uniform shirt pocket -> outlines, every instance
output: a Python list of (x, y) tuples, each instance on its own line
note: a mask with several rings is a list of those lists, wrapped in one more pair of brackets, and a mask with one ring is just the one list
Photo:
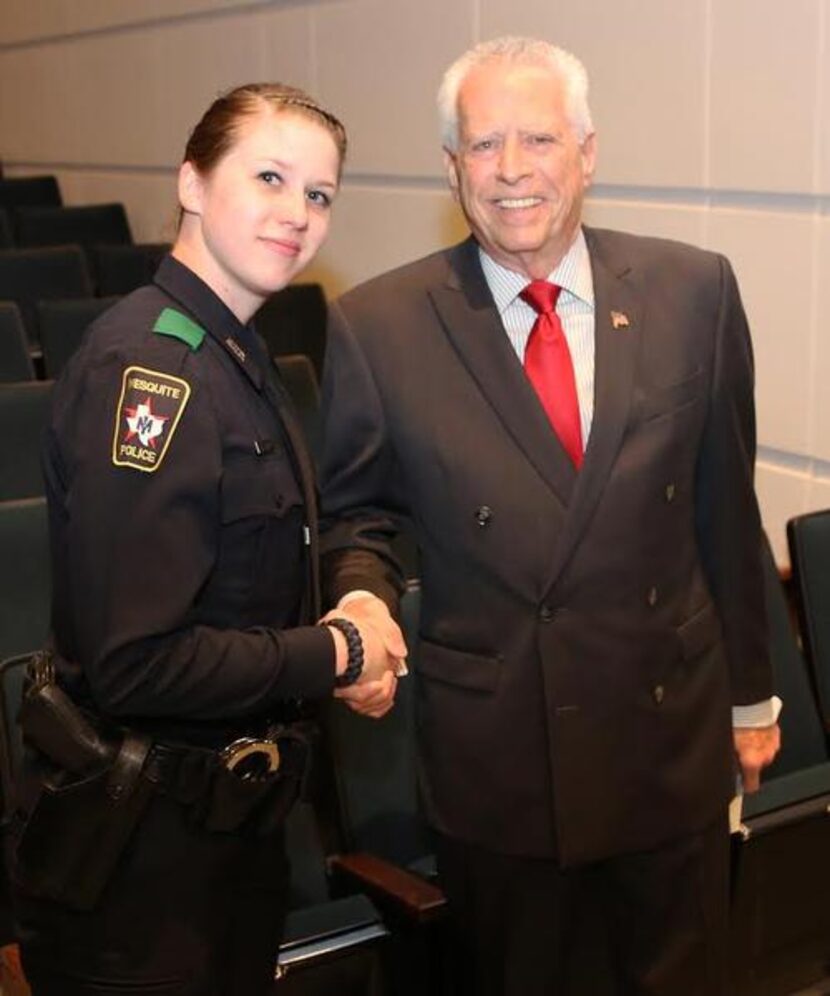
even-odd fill
[(236, 459), (226, 467), (221, 484), (221, 517), (224, 524), (255, 516), (283, 516), (292, 508), (303, 504), (299, 483), (290, 462), (284, 452), (266, 456), (248, 456)]

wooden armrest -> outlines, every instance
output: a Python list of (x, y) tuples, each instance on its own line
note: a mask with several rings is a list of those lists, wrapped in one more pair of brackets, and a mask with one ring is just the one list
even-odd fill
[(443, 911), (447, 900), (441, 889), (407, 870), (369, 853), (350, 853), (332, 856), (329, 860), (332, 870), (348, 876), (359, 883), (362, 890), (379, 902), (390, 904), (397, 910), (419, 923), (432, 919)]

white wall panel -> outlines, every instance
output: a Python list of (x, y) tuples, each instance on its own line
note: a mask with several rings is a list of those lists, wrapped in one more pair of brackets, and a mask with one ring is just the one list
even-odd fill
[(136, 166), (169, 166), (179, 161), (190, 129), (217, 92), (232, 85), (279, 74), (301, 86), (309, 82), (308, 14), (301, 9), (276, 12), (265, 9), (252, 14), (175, 23), (111, 35), (92, 35), (31, 48), (13, 49), (0, 53), (3, 76), (16, 81), (16, 87), (0, 95), (0, 129), (5, 157), (11, 161)]
[(338, 197), (329, 238), (317, 261), (304, 279), (318, 278), (331, 294), (340, 293), (373, 276), (460, 240), (466, 236), (467, 229), (449, 194), (439, 190), (416, 190), (346, 186)]
[(173, 242), (177, 211), (176, 172), (138, 173), (123, 171), (111, 173), (95, 171), (66, 169), (57, 173), (65, 204), (78, 204), (122, 202), (125, 206), (135, 242)]
[(251, 5), (251, 0), (143, 0), (139, 3), (133, 0), (12, 0), (4, 0), (0, 6), (0, 44), (17, 43), (55, 36), (85, 32), (126, 25), (131, 25), (201, 13)]
[(755, 483), (764, 526), (773, 548), (777, 562), (781, 565), (789, 563), (786, 539), (786, 523), (788, 519), (805, 511), (808, 506), (808, 497), (811, 484), (809, 473), (804, 469), (799, 470), (780, 466), (760, 455), (756, 468)]
[(319, 96), (342, 115), (352, 142), (347, 169), (355, 174), (394, 175), (403, 177), (443, 175), (435, 97), (444, 69), (472, 43), (472, 0), (421, 0), (417, 5), (400, 0), (350, 0), (344, 3), (321, 6), (315, 15)]
[(756, 370), (756, 397), (760, 443), (772, 448), (802, 454), (808, 453), (810, 358), (812, 339), (812, 257), (813, 223), (810, 216), (768, 211), (720, 208), (712, 208), (708, 226), (710, 247), (728, 255), (735, 269), (752, 332)]
[(599, 164), (597, 176), (598, 182), (647, 185), (700, 186), (704, 180), (705, 70), (705, 0), (614, 0), (582, 0), (578, 3), (555, 3), (550, 0), (524, 0), (519, 5), (505, 0), (481, 0), (481, 34), (484, 39), (506, 34), (538, 35), (573, 51), (585, 64), (591, 80), (591, 104), (599, 139)]
[(821, 62), (819, 70), (819, 82), (818, 95), (820, 115), (817, 131), (819, 143), (818, 180), (818, 190), (826, 196), (830, 194), (830, 3), (826, 2), (822, 8), (823, 34), (821, 52)]
[(808, 494), (806, 511), (814, 511), (830, 509), (830, 466), (823, 465), (822, 472), (811, 479)]
[(817, 73), (819, 42), (819, 0), (788, 0), (785, 6), (777, 0), (712, 0), (711, 149), (711, 184), (716, 187), (746, 190), (812, 191), (816, 136)]
[(705, 227), (704, 214), (698, 205), (678, 205), (655, 202), (629, 201), (592, 197), (586, 202), (585, 220), (590, 225), (627, 231), (637, 234), (660, 237), (699, 245), (703, 244)]
[(812, 372), (814, 405), (813, 416), (812, 453), (819, 459), (830, 462), (830, 208), (819, 219), (819, 244), (816, 269), (817, 273), (817, 314), (816, 361)]

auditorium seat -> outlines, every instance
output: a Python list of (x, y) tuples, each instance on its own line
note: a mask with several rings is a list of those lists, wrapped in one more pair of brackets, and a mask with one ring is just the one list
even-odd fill
[(320, 831), (318, 798), (295, 804), (286, 824), (286, 846), (291, 866), (291, 889), (284, 937), (280, 949), (274, 996), (323, 996), (329, 992), (345, 996), (370, 996), (382, 993), (380, 947), (390, 936), (371, 900), (360, 891), (332, 899), (323, 838)]
[(0, 249), (10, 248), (14, 246), (14, 240), (12, 226), (6, 209), (0, 207)]
[(92, 246), (89, 252), (93, 276), (99, 296), (123, 295), (151, 282), (160, 262), (170, 249), (169, 243), (141, 243), (137, 244), (112, 244)]
[(93, 288), (86, 260), (80, 248), (76, 246), (64, 246), (32, 249), (12, 249), (0, 251), (0, 300), (10, 300), (16, 302), (20, 310), (26, 332), (30, 350), (39, 351), (35, 305), (38, 300), (93, 297)]
[(53, 175), (14, 177), (0, 179), (0, 207), (9, 209), (26, 206), (61, 206), (62, 200), (57, 180)]
[(322, 287), (318, 284), (298, 284), (289, 286), (272, 295), (257, 312), (254, 321), (256, 329), (264, 338), (272, 356), (291, 354), (306, 354), (311, 360), (317, 380), (321, 382), (326, 336), (327, 307)]
[(16, 209), (13, 216), (16, 242), (21, 247), (31, 247), (74, 245), (80, 246), (90, 259), (93, 246), (104, 244), (132, 244), (132, 238), (125, 210), (121, 203), (110, 203), (67, 207), (23, 207)]
[(0, 550), (2, 554), (2, 568), (0, 572), (0, 660), (41, 647), (47, 637), (50, 602), (50, 572), (46, 502), (44, 497), (33, 498), (0, 502)]
[(104, 311), (118, 301), (118, 297), (92, 297), (61, 300), (38, 301), (36, 307), (38, 334), (42, 349), (44, 370), (47, 378), (56, 379), (71, 356), (78, 347), (89, 324)]
[[(45, 493), (40, 460), (42, 436), (48, 420), (50, 401), (53, 384), (49, 381), (32, 381), (10, 384), (0, 384), (0, 502), (39, 496)], [(15, 560), (7, 560), (5, 564), (14, 565)]]
[(802, 636), (821, 710), (825, 732), (830, 735), (830, 510), (822, 510), (795, 517), (787, 523), (787, 534), (795, 588), (797, 597), (796, 601)]
[(734, 996), (781, 996), (820, 979), (830, 958), (830, 878), (830, 761), (806, 667), (792, 629), (788, 605), (769, 544), (764, 545), (766, 599), (775, 690), (785, 702), (780, 719), (783, 747), (779, 758), (764, 775), (760, 791), (744, 799), (742, 833), (735, 836), (731, 948)]
[(0, 383), (30, 380), (34, 377), (34, 369), (28, 350), (25, 332), (18, 307), (14, 302), (0, 300)]

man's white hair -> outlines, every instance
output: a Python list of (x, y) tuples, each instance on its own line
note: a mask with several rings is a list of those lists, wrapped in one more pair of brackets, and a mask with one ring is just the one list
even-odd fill
[(480, 43), (463, 54), (446, 71), (439, 89), (437, 99), (443, 146), (452, 152), (458, 148), (458, 95), (463, 82), (472, 70), (493, 61), (502, 60), (521, 65), (534, 65), (548, 68), (561, 80), (564, 87), (566, 112), (580, 143), (594, 131), (588, 100), (588, 77), (584, 66), (578, 58), (569, 52), (540, 39), (508, 36)]

